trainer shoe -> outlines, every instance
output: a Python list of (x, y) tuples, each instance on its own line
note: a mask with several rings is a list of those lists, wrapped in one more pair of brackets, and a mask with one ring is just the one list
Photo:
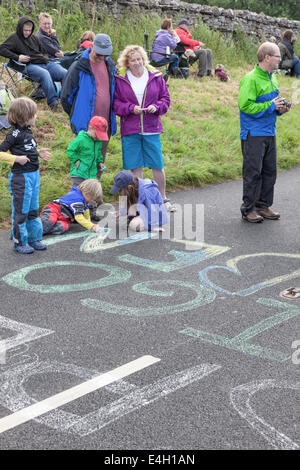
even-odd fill
[(280, 214), (277, 212), (272, 211), (270, 208), (260, 208), (262, 209), (257, 209), (257, 213), (264, 218), (273, 220), (277, 220), (280, 218)]
[(263, 221), (264, 220), (262, 216), (258, 215), (259, 214), (255, 211), (253, 211), (246, 215), (242, 215), (243, 220), (245, 220), (251, 223), (259, 223)]
[(34, 248), (29, 245), (30, 244), (21, 245), (14, 243), (13, 247), (14, 251), (15, 251), (22, 254), (29, 254), (34, 253)]
[(31, 247), (35, 250), (40, 251), (45, 250), (47, 249), (47, 245), (44, 244), (39, 241), (35, 241), (33, 242), (29, 242), (30, 247)]

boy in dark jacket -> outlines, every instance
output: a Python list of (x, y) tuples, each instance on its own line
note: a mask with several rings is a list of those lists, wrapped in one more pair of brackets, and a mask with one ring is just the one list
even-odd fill
[(25, 16), (19, 19), (17, 26), (16, 32), (7, 38), (0, 46), (0, 55), (18, 62), (26, 66), (26, 72), (33, 81), (39, 82), (46, 96), (48, 105), (54, 112), (58, 112), (58, 98), (54, 82), (62, 82), (67, 72), (65, 69), (58, 64), (53, 62), (49, 62), (41, 43), (33, 33), (35, 25), (31, 19)]
[[(13, 246), (14, 250), (22, 254), (28, 254), (32, 253), (36, 250), (44, 250), (48, 247), (41, 243), (42, 235), (42, 226), (38, 211), (39, 205), (39, 188), (40, 184), (39, 167), (39, 156), (44, 160), (48, 161), (51, 155), (47, 149), (37, 149), (37, 144), (32, 133), (30, 126), (34, 125), (36, 119), (37, 107), (35, 103), (29, 98), (23, 97), (14, 100), (10, 105), (7, 116), (9, 123), (13, 126), (0, 146), (0, 152), (5, 152), (9, 150), (12, 154), (17, 156), (14, 161), (11, 173), (9, 175), (9, 190), (12, 197), (12, 229), (11, 234), (14, 244)], [(25, 163), (20, 157), (26, 155), (27, 159)]]

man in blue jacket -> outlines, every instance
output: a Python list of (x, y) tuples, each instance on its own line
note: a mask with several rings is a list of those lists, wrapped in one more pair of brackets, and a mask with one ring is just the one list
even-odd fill
[[(115, 114), (113, 113), (112, 106), (115, 82), (115, 64), (110, 57), (112, 50), (112, 45), (110, 37), (105, 34), (97, 34), (93, 42), (93, 46), (85, 51), (80, 58), (71, 65), (66, 76), (61, 93), (61, 102), (64, 110), (69, 116), (72, 130), (76, 135), (82, 130), (87, 130), (89, 122), (93, 116), (97, 115), (105, 118), (109, 124), (108, 137), (115, 134), (117, 127)], [(104, 162), (109, 141), (103, 142), (102, 153)], [(97, 176), (100, 180), (100, 171), (99, 167)]]

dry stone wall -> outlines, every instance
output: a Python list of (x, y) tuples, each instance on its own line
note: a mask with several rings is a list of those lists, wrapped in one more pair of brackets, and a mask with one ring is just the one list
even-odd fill
[(300, 38), (300, 21), (294, 21), (283, 18), (277, 18), (255, 13), (245, 10), (234, 10), (189, 3), (172, 0), (96, 0), (97, 9), (108, 8), (116, 18), (122, 14), (128, 13), (132, 10), (139, 11), (155, 12), (164, 17), (172, 17), (175, 21), (183, 17), (196, 22), (201, 18), (210, 29), (217, 30), (227, 35), (232, 34), (240, 28), (248, 35), (258, 40), (272, 36), (280, 39), (282, 31), (288, 29), (292, 29)]

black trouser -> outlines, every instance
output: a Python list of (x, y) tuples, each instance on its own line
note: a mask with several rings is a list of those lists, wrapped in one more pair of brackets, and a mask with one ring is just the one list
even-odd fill
[(256, 209), (269, 207), (273, 204), (274, 188), (276, 180), (276, 136), (251, 136), (248, 134), (247, 140), (241, 140), (243, 159), (243, 202), (241, 206), (242, 215), (246, 215)]

